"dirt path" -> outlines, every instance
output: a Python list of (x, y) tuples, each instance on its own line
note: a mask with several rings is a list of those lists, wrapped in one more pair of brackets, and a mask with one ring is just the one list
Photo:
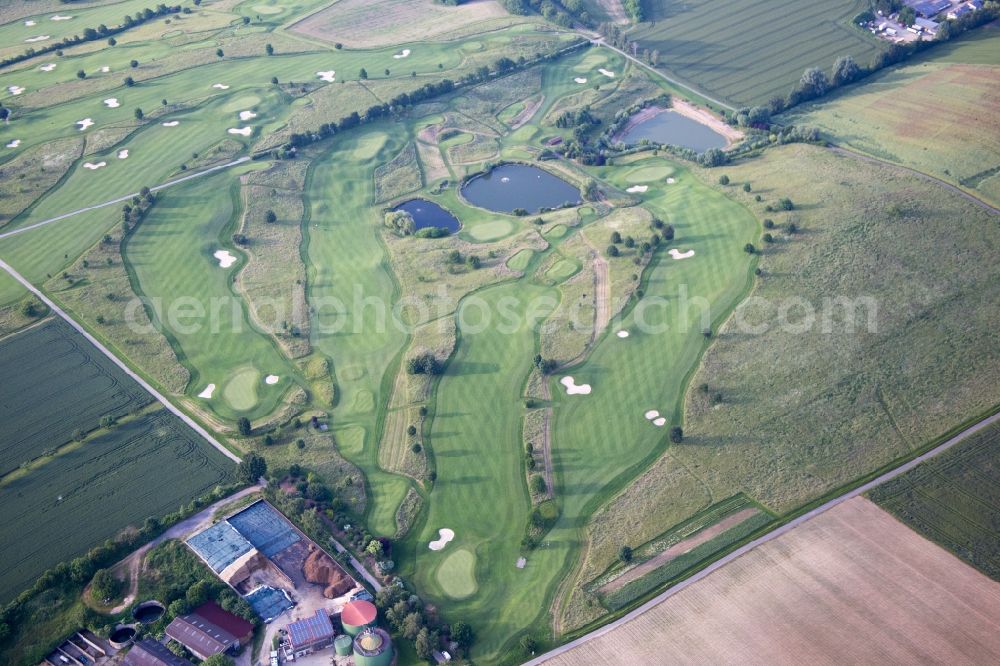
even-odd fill
[(594, 297), (595, 307), (595, 318), (593, 340), (597, 339), (610, 322), (611, 318), (610, 303), (610, 288), (609, 269), (607, 261), (587, 238), (583, 236), (584, 242), (592, 249), (593, 267), (595, 275), (595, 293)]
[(630, 22), (626, 14), (621, 0), (597, 0), (597, 2), (604, 10), (609, 20), (617, 24), (627, 24)]
[[(552, 408), (545, 408), (543, 415), (543, 475), (545, 479), (547, 491), (546, 496), (550, 499), (554, 497), (554, 476), (551, 449), (551, 438), (550, 425), (552, 413)], [(544, 386), (548, 387), (548, 382), (544, 382)]]

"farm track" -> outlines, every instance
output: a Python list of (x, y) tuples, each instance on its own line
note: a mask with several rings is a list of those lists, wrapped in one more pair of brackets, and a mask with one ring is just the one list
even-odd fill
[(714, 562), (705, 568), (663, 592), (622, 617), (568, 643), (526, 662), (523, 666), (537, 666), (590, 640), (604, 635), (640, 616), (685, 589), (693, 585), (762, 544), (773, 540), (833, 508), (913, 469), (923, 462), (931, 459), (950, 449), (970, 436), (994, 424), (1000, 424), (1000, 412), (997, 412), (962, 431), (939, 445), (894, 469), (831, 500), (752, 541)]

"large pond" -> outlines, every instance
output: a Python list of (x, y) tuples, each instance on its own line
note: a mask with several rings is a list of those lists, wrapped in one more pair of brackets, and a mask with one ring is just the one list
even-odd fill
[(412, 199), (401, 204), (394, 209), (404, 211), (410, 214), (414, 221), (415, 230), (432, 227), (445, 229), (450, 233), (456, 233), (460, 228), (460, 221), (448, 211), (435, 203), (424, 199)]
[(671, 110), (667, 110), (637, 124), (625, 132), (622, 141), (627, 144), (635, 144), (644, 139), (661, 144), (668, 144), (691, 149), (701, 153), (712, 148), (724, 148), (727, 144), (726, 138), (705, 125)]
[(536, 213), (544, 208), (553, 209), (561, 207), (566, 204), (575, 205), (581, 203), (581, 195), (577, 188), (553, 174), (534, 166), (517, 164), (504, 164), (496, 167), (489, 172), (471, 179), (462, 186), (461, 191), (466, 200), (475, 205), (492, 211), (510, 213), (522, 208), (530, 213)]

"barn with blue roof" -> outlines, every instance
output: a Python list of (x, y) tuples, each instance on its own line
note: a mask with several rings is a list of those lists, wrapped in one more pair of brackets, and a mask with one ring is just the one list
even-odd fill
[(329, 614), (324, 609), (318, 609), (313, 616), (295, 621), (287, 625), (288, 641), (291, 653), (297, 658), (332, 646), (335, 638), (335, 631)]

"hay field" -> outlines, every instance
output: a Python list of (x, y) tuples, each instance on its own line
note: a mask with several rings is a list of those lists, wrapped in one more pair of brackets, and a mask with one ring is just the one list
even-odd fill
[(914, 532), (864, 498), (855, 498), (764, 544), (636, 618), (545, 663), (554, 666), (653, 663), (988, 663), (1000, 660), (1000, 586)]
[(792, 5), (778, 0), (744, 0), (740, 2), (676, 2), (672, 0), (650, 0), (647, 4), (648, 20), (628, 34), (642, 49), (659, 50), (662, 69), (706, 92), (737, 106), (760, 104), (777, 95), (786, 96), (806, 68), (814, 66), (829, 70), (836, 58), (850, 54), (859, 62), (867, 64), (883, 47), (877, 39), (851, 24), (851, 19), (869, 6), (864, 0), (809, 0)]
[(350, 48), (369, 48), (413, 42), (425, 42), (470, 28), (481, 22), (508, 17), (504, 22), (491, 21), (488, 28), (493, 29), (525, 21), (518, 17), (510, 17), (500, 4), (494, 0), (478, 0), (451, 7), (434, 3), (430, 0), (341, 0), (291, 26), (292, 31), (305, 36), (330, 42), (339, 42)]

